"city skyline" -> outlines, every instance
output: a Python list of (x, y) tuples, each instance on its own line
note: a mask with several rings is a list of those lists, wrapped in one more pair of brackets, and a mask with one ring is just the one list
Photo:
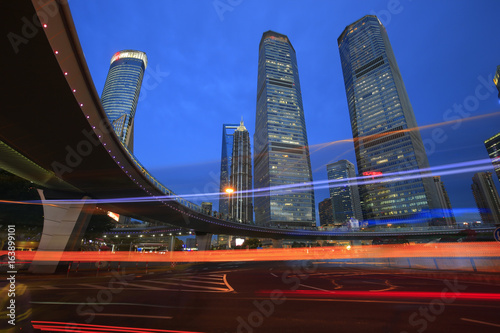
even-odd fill
[[(241, 30), (237, 21), (255, 9), (253, 4), (244, 3), (225, 13), (222, 21), (209, 2), (204, 10), (189, 10), (176, 2), (167, 13), (166, 38), (172, 42), (182, 40), (172, 35), (179, 28), (168, 30), (175, 21), (171, 13), (178, 11), (186, 14), (187, 24), (196, 20), (220, 33), (220, 39), (201, 30), (193, 42), (164, 43), (160, 53), (156, 52), (155, 46), (143, 47), (136, 34), (114, 39), (113, 32), (99, 25), (112, 24), (114, 17), (105, 22), (98, 21), (98, 16), (92, 19), (92, 25), (84, 24), (85, 11), (92, 11), (92, 4), (70, 4), (83, 48), (98, 91), (103, 82), (96, 63), (104, 60), (95, 56), (101, 54), (106, 60), (117, 50), (128, 48), (142, 49), (148, 54), (150, 65), (146, 73), (142, 96), (139, 102), (136, 129), (136, 154), (151, 171), (177, 193), (200, 193), (217, 191), (220, 144), (220, 124), (238, 121), (241, 115), (250, 120), (247, 126), (251, 136), (254, 132), (253, 116), (255, 101), (256, 52), (255, 45), (263, 32), (272, 29), (289, 35), (294, 44), (301, 69), (301, 78), (311, 150), (311, 162), (315, 180), (326, 179), (324, 165), (342, 158), (354, 160), (348, 119), (348, 114), (335, 40), (347, 25), (372, 11), (383, 13), (388, 10), (386, 2), (374, 2), (354, 8), (344, 5), (331, 5), (330, 9), (340, 7), (345, 10), (345, 18), (336, 17), (335, 23), (311, 34), (318, 25), (307, 26), (318, 15), (318, 23), (325, 23), (325, 16), (321, 14), (328, 6), (323, 3), (301, 13), (304, 19), (294, 26), (291, 20), (272, 19), (263, 14), (255, 27)], [(473, 22), (467, 22), (467, 29), (461, 29), (459, 38), (450, 33), (456, 28), (453, 22), (436, 20), (440, 11), (477, 13), (478, 9), (468, 3), (453, 7), (433, 4), (436, 13), (428, 13), (429, 24), (417, 34), (413, 32), (409, 34), (410, 18), (423, 12), (426, 4), (402, 3), (402, 12), (380, 17), (387, 22), (386, 26), (420, 126), (431, 126), (422, 131), (423, 142), (431, 153), (429, 158), (431, 166), (454, 162), (487, 158), (486, 150), (478, 151), (483, 141), (497, 132), (491, 130), (493, 122), (470, 120), (475, 116), (498, 112), (497, 96), (484, 87), (480, 94), (491, 93), (488, 98), (479, 100), (478, 106), (470, 112), (471, 104), (460, 113), (454, 111), (453, 104), (472, 103), (470, 99), (476, 95), (476, 87), (489, 80), (497, 65), (496, 61), (490, 61), (493, 45), (483, 46), (489, 40), (484, 33), (474, 40), (474, 46), (465, 50), (462, 41), (470, 35), (478, 35)], [(426, 40), (437, 24), (443, 34), (448, 31), (450, 35), (440, 54), (453, 50), (453, 67), (470, 62), (470, 57), (478, 59), (470, 69), (461, 70), (459, 80), (452, 71), (442, 72), (449, 59), (444, 56), (431, 63), (424, 57), (411, 56), (411, 51), (435, 41)], [(474, 208), (474, 199), (468, 191), (470, 174), (443, 177), (454, 208)], [(207, 136), (216, 143), (193, 154), (193, 150), (199, 143), (177, 133), (173, 127), (182, 127), (184, 121), (195, 126), (206, 122), (208, 117), (212, 121), (206, 126)], [(208, 74), (222, 62), (227, 69), (214, 76), (196, 75), (184, 70), (188, 62), (192, 67), (195, 62), (188, 61), (191, 47), (212, 44), (194, 57), (204, 63), (203, 74)], [(213, 94), (215, 90), (221, 92), (219, 102), (210, 105), (207, 93)], [(109, 31), (109, 35), (96, 37), (94, 27)], [(175, 86), (185, 87), (191, 81), (197, 83), (189, 85), (189, 96), (185, 89), (176, 94)], [(484, 10), (479, 11), (484, 22), (488, 24), (490, 11)], [(435, 125), (457, 117), (462, 122), (453, 124)], [(422, 84), (422, 76), (432, 76), (432, 83), (426, 86)], [(431, 88), (444, 86), (449, 87), (436, 96)], [(160, 154), (147, 145), (163, 143)], [(250, 38), (236, 42), (236, 32), (243, 33)], [(328, 190), (318, 190), (317, 199), (326, 197)], [(407, 38), (412, 39), (412, 48), (405, 47)], [(165, 126), (163, 133), (153, 130), (159, 126)], [(233, 68), (238, 63), (240, 70), (235, 76)], [(310, 49), (306, 47), (308, 41), (317, 45)], [(419, 69), (424, 66), (430, 70), (424, 74)], [(436, 135), (436, 129), (441, 129), (445, 135)], [(183, 145), (169, 145), (169, 142), (183, 142)], [(294, 16), (300, 6), (292, 6)], [(330, 41), (318, 46), (321, 39)], [(145, 39), (160, 40), (149, 35)], [(179, 149), (185, 149), (187, 153), (179, 154)], [(347, 143), (328, 144), (343, 140)], [(468, 136), (460, 135), (464, 131), (469, 132)], [(163, 104), (154, 104), (158, 98)], [(106, 37), (108, 44), (101, 42)], [(205, 112), (207, 117), (199, 117)]]

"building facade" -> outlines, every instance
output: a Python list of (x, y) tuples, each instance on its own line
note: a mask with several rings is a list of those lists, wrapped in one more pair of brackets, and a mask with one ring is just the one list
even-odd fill
[(232, 161), (233, 141), (233, 137), (234, 133), (239, 126), (238, 124), (223, 124), (222, 137), (221, 163), (220, 180), (219, 210), (219, 213), (227, 215), (229, 211), (229, 200), (228, 195), (225, 190), (230, 187), (230, 177)]
[(147, 57), (144, 52), (131, 50), (125, 50), (116, 53), (112, 56), (110, 67), (101, 97), (102, 105), (115, 132), (125, 146), (127, 146), (133, 153), (134, 120), (144, 73), (147, 66)]
[[(344, 80), (359, 175), (381, 174), (429, 168), (429, 164), (415, 118), (386, 30), (376, 16), (368, 15), (346, 27), (338, 39), (338, 43)], [(428, 224), (431, 220), (430, 210), (437, 208), (437, 200), (430, 175), (422, 172), (423, 178), (411, 179), (386, 183), (376, 183), (359, 186), (364, 206), (364, 218), (372, 225), (391, 225), (411, 223)]]
[(356, 181), (356, 174), (354, 165), (349, 160), (341, 160), (327, 165), (327, 175), (329, 182), (330, 197), (332, 202), (333, 224), (339, 226), (344, 225), (352, 218), (359, 220), (362, 220), (362, 213), (358, 187)]
[(330, 198), (326, 198), (318, 204), (318, 206), (320, 225), (323, 226), (333, 224), (334, 220), (333, 214), (332, 199)]
[(496, 174), (500, 182), (500, 133), (498, 133), (484, 142), (486, 149), (491, 160)]
[(245, 127), (242, 120), (239, 127), (234, 131), (230, 182), (231, 187), (234, 191), (231, 195), (229, 205), (229, 212), (232, 220), (241, 223), (253, 223), (253, 207), (252, 200), (253, 196), (251, 192), (252, 188), (252, 163), (250, 141), (249, 133)]
[(483, 224), (489, 226), (500, 224), (500, 199), (497, 190), (495, 186), (490, 172), (478, 172), (472, 177), (473, 183), (471, 187)]
[(268, 31), (263, 34), (259, 47), (256, 119), (256, 129), (254, 137), (254, 186), (256, 190), (260, 190), (259, 195), (255, 197), (255, 218), (258, 225), (298, 227), (310, 227), (316, 225), (314, 193), (312, 183), (312, 175), (302, 99), (296, 55), (294, 48), (287, 36), (272, 31)]
[(450, 200), (446, 190), (443, 182), (440, 176), (434, 176), (433, 178), (435, 189), (437, 193), (438, 198), (441, 209), (436, 210), (433, 214), (435, 218), (434, 223), (436, 225), (444, 225), (449, 226), (456, 225), (456, 220), (454, 216)]
[(500, 98), (500, 65), (496, 67), (498, 68), (497, 69), (493, 80), (495, 85), (496, 86), (498, 91), (499, 91), (498, 98)]
[(212, 203), (210, 202), (202, 202), (201, 205), (202, 212), (206, 214), (211, 216), (212, 214)]

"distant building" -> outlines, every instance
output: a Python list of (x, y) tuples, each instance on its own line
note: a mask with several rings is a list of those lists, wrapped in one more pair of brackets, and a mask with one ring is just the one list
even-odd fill
[(441, 208), (437, 210), (434, 214), (435, 218), (434, 225), (445, 225), (450, 226), (456, 224), (456, 220), (453, 213), (451, 203), (448, 195), (440, 176), (435, 176), (433, 177), (435, 189), (438, 195), (439, 205)]
[[(314, 191), (312, 184), (312, 174), (299, 75), (296, 53), (288, 37), (282, 34), (272, 31), (267, 31), (262, 35), (259, 48), (256, 118), (256, 128), (254, 138), (254, 187), (261, 190), (260, 195), (255, 197), (255, 214), (256, 224), (268, 226), (308, 227), (316, 226)], [(291, 184), (294, 188), (285, 188)]]
[(239, 126), (233, 134), (233, 144), (231, 168), (230, 181), (230, 185), (234, 192), (230, 194), (229, 211), (232, 220), (242, 223), (249, 223), (253, 222), (253, 207), (252, 200), (253, 196), (251, 192), (252, 186), (252, 161), (249, 134), (242, 121)]
[(101, 102), (111, 124), (115, 132), (122, 142), (133, 153), (134, 120), (144, 73), (147, 66), (147, 57), (144, 52), (132, 50), (123, 50), (113, 55), (108, 74), (101, 97)]
[[(498, 133), (484, 142), (486, 149), (491, 160), (498, 179), (500, 180), (500, 133)], [(498, 71), (497, 74), (498, 76)]]
[[(338, 44), (354, 143), (358, 171), (360, 175), (383, 174), (430, 168), (417, 123), (386, 30), (377, 17), (373, 15), (367, 15), (346, 27), (338, 39)], [(409, 222), (427, 224), (431, 221), (430, 211), (437, 206), (437, 198), (431, 178), (425, 177), (383, 183), (371, 183), (360, 186), (360, 192), (364, 205), (363, 209), (366, 218), (370, 223), (383, 225), (396, 223), (401, 224)]]
[(220, 182), (219, 209), (219, 213), (227, 215), (229, 210), (229, 202), (228, 196), (226, 193), (226, 189), (230, 187), (230, 177), (232, 161), (233, 141), (233, 137), (235, 130), (240, 126), (237, 124), (223, 124), (222, 139), (221, 161)]
[(331, 224), (333, 223), (333, 213), (332, 202), (331, 198), (326, 198), (318, 204), (319, 216), (321, 226)]
[(473, 194), (476, 201), (483, 224), (491, 226), (493, 225), (500, 224), (500, 199), (492, 178), (491, 172), (478, 172), (472, 177), (473, 182), (472, 187)]
[(185, 244), (185, 248), (190, 249), (196, 248), (198, 247), (197, 245), (196, 238), (186, 238)]
[(496, 73), (493, 80), (496, 87), (499, 92), (498, 96), (500, 99), (500, 64), (497, 68)]
[(352, 218), (359, 220), (363, 219), (359, 194), (355, 178), (356, 178), (356, 174), (354, 166), (349, 160), (342, 160), (326, 165), (329, 184), (330, 197), (332, 202), (333, 216), (333, 223), (340, 226), (345, 224)]
[(201, 205), (202, 212), (206, 214), (211, 216), (212, 214), (212, 203), (210, 202), (202, 202)]

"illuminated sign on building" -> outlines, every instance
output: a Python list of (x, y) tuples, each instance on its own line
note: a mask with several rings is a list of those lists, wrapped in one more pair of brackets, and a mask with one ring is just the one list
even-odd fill
[(363, 172), (362, 175), (365, 176), (380, 176), (384, 173), (377, 171), (370, 171), (368, 172)]
[(119, 219), (120, 215), (109, 211), (107, 214), (107, 215), (117, 222), (119, 221)]

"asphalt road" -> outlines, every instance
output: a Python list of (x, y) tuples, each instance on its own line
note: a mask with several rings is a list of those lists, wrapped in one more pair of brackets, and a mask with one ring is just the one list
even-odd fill
[(18, 282), (29, 286), (33, 324), (44, 331), (105, 332), (119, 331), (124, 332), (368, 332), (420, 332), (500, 332), (500, 286), (489, 283), (465, 281), (461, 276), (457, 279), (447, 274), (445, 279), (426, 278), (416, 273), (373, 270), (323, 262), (278, 262), (254, 263), (219, 263), (191, 265), (174, 271), (161, 271), (134, 273), (111, 271), (100, 277), (91, 274), (81, 277), (73, 275), (66, 279), (65, 275), (35, 278), (18, 276)]

